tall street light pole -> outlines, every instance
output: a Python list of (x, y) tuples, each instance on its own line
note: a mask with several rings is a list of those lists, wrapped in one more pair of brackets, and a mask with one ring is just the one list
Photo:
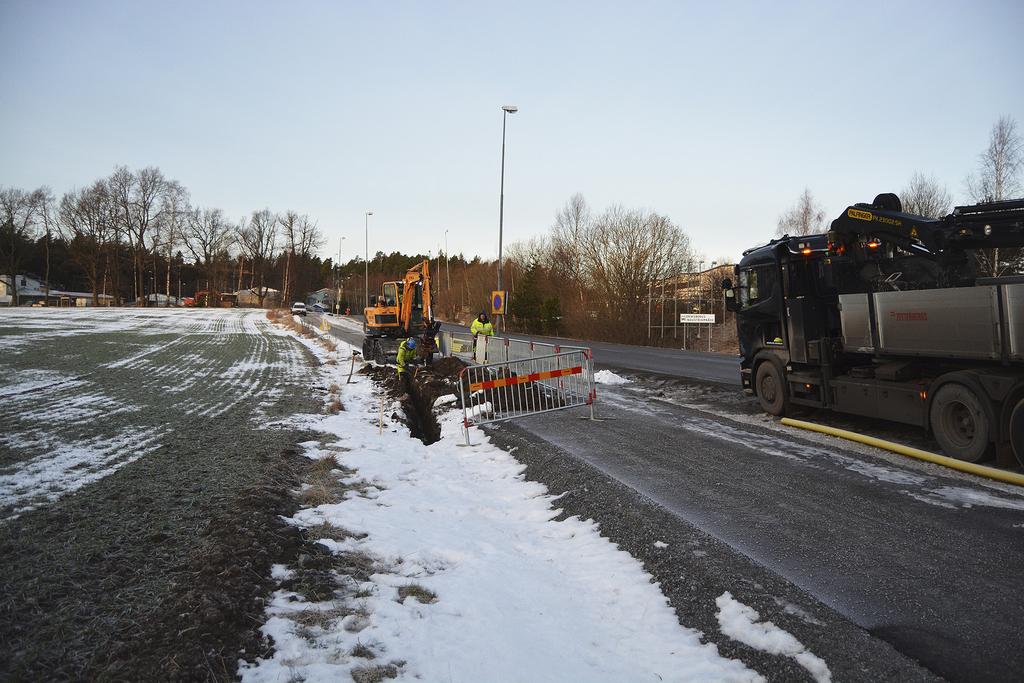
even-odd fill
[(507, 115), (518, 112), (518, 107), (511, 105), (502, 106), (503, 114), (502, 141), (501, 166), (500, 195), (499, 210), (499, 242), (498, 265), (498, 290), (503, 290), (503, 211), (504, 189), (505, 144)]
[(342, 244), (345, 237), (341, 236), (339, 240), (338, 264), (337, 269), (337, 280), (336, 278), (337, 285), (336, 296), (335, 313), (340, 315), (341, 288), (342, 268)]
[(446, 228), (444, 235), (444, 247), (446, 259), (446, 288), (450, 294), (450, 256), (448, 248), (447, 236), (449, 231)]
[(374, 214), (371, 210), (365, 213), (364, 219), (365, 239), (364, 268), (364, 288), (365, 290), (364, 295), (365, 307), (369, 307), (369, 302), (368, 271), (368, 217)]

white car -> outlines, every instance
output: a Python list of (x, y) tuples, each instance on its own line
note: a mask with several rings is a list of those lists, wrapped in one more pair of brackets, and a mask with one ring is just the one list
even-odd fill
[(291, 314), (305, 316), (307, 313), (307, 311), (305, 303), (299, 302), (294, 302), (291, 308)]

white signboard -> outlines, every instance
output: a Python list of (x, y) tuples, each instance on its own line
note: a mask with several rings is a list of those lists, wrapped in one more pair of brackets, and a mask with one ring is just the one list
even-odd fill
[(717, 323), (715, 314), (685, 314), (680, 314), (680, 323), (689, 323), (710, 324)]

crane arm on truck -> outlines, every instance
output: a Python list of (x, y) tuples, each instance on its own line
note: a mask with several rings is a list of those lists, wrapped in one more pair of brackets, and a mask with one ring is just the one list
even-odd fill
[(937, 258), (970, 249), (1020, 247), (1024, 245), (1024, 200), (1003, 201), (956, 207), (952, 213), (940, 219), (931, 219), (903, 212), (899, 199), (893, 194), (880, 194), (871, 204), (857, 203), (847, 208), (844, 213), (832, 222), (828, 235), (831, 249), (838, 253), (846, 252), (855, 242), (876, 238), (889, 241), (911, 253)]

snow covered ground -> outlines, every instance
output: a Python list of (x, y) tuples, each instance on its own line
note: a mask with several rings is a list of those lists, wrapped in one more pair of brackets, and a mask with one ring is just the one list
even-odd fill
[(268, 323), (264, 311), (158, 309), (54, 309), (25, 308), (0, 311), (0, 396), (6, 397), (6, 409), (0, 417), (0, 519), (8, 519), (54, 501), (161, 449), (185, 421), (193, 427), (241, 406), (257, 418), (276, 401), (286, 383), (308, 381), (309, 361), (302, 347)]
[[(438, 400), (442, 439), (429, 446), (411, 437), (405, 425), (388, 417), (398, 410), (364, 374), (345, 385), (345, 365), (324, 364), (318, 381), (323, 387), (339, 383), (345, 410), (334, 415), (295, 416), (296, 424), (321, 432), (324, 438), (305, 444), (307, 458), (332, 458), (348, 470), (334, 472), (351, 487), (342, 501), (301, 510), (289, 521), (308, 530), (326, 523), (352, 532), (340, 541), (326, 538), (319, 541), (332, 551), (371, 557), (374, 573), (333, 600), (313, 603), (283, 588), (274, 595), (263, 631), (275, 641), (274, 657), (241, 667), (243, 681), (346, 680), (353, 671), (389, 665), (400, 679), (441, 681), (754, 681), (762, 678), (738, 661), (725, 659), (695, 631), (681, 626), (663, 594), (639, 562), (599, 535), (595, 523), (572, 517), (559, 521), (558, 496), (523, 478), (523, 466), (474, 428), (473, 447), (461, 447), (460, 415)], [(277, 566), (272, 576), (284, 582), (296, 568)], [(340, 342), (336, 358), (347, 358), (352, 350)], [(332, 355), (303, 339), (323, 359)]]

